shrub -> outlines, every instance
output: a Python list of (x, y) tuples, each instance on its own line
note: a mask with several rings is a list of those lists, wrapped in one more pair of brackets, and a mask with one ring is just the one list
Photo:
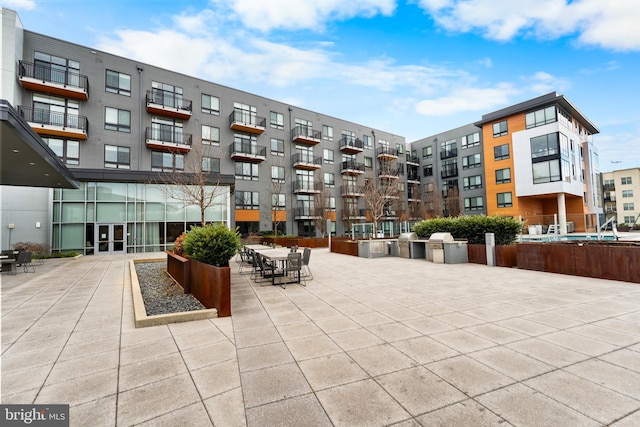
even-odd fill
[(15, 250), (22, 251), (28, 251), (33, 253), (33, 257), (38, 258), (45, 258), (49, 255), (50, 251), (49, 246), (45, 244), (33, 242), (18, 242), (13, 245)]
[(225, 225), (221, 223), (193, 227), (186, 234), (182, 245), (184, 253), (194, 259), (204, 263), (216, 266), (227, 266), (230, 260), (237, 252), (241, 247), (241, 239), (237, 229), (231, 230)]
[(174, 243), (174, 253), (177, 255), (183, 255), (184, 251), (183, 245), (185, 237), (186, 237), (186, 233), (183, 232), (180, 236), (177, 237)]
[(475, 215), (473, 216), (464, 216), (444, 218), (438, 218), (421, 221), (414, 225), (413, 231), (420, 237), (425, 238), (429, 238), (433, 233), (440, 232), (449, 232), (455, 239), (467, 239), (470, 244), (485, 244), (485, 233), (494, 233), (495, 237), (495, 243), (498, 245), (507, 245), (513, 243), (517, 239), (517, 235), (521, 233), (523, 225), (518, 221), (514, 219), (506, 217), (494, 216)]

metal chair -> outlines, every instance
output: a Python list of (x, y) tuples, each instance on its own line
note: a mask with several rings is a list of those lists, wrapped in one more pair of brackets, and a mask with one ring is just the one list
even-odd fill
[(295, 277), (298, 283), (306, 287), (306, 283), (302, 274), (302, 255), (298, 252), (290, 252), (287, 257), (287, 263), (284, 269), (285, 274), (288, 280), (291, 277)]
[(313, 280), (313, 278), (309, 265), (310, 258), (311, 252), (310, 248), (304, 248), (302, 258), (302, 269), (303, 267), (305, 277), (307, 277), (311, 280)]
[[(22, 266), (25, 273), (31, 272), (35, 274), (35, 268), (32, 264), (32, 252), (28, 251), (21, 251), (18, 255), (17, 260), (16, 258), (16, 263), (18, 266)], [(32, 271), (29, 271), (29, 269), (32, 269)]]

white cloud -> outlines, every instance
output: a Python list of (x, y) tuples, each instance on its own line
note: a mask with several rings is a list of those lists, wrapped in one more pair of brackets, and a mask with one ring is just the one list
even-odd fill
[(5, 0), (2, 2), (2, 6), (10, 9), (25, 10), (32, 10), (36, 8), (36, 2), (32, 0)]
[(508, 83), (500, 83), (494, 87), (486, 88), (462, 87), (453, 89), (445, 96), (433, 99), (429, 99), (418, 102), (415, 107), (417, 113), (427, 116), (445, 116), (469, 111), (476, 112), (486, 112), (498, 107), (508, 105), (511, 97), (520, 91)]
[(545, 39), (576, 35), (580, 43), (615, 50), (640, 50), (640, 8), (636, 1), (624, 0), (570, 0), (417, 0), (418, 4), (426, 11), (431, 14), (436, 22), (447, 30), (453, 32), (464, 32), (479, 31), (490, 39), (505, 41), (522, 35)]
[(600, 163), (600, 170), (604, 172), (621, 169), (632, 168), (637, 168), (640, 163), (640, 152), (637, 147), (640, 147), (640, 128), (637, 128), (635, 133), (626, 131), (620, 132), (610, 131), (606, 132), (602, 129), (603, 134), (594, 136), (595, 144), (598, 150)]
[(380, 14), (388, 16), (394, 12), (396, 5), (396, 0), (272, 0), (268, 1), (260, 0), (231, 0), (228, 5), (236, 13), (238, 18), (248, 28), (253, 28), (262, 31), (269, 31), (273, 29), (298, 30), (303, 29), (322, 30), (328, 20), (343, 20), (355, 17), (370, 17)]

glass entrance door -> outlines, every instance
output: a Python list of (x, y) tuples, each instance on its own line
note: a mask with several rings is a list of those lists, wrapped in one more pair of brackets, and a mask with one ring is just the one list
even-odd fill
[(125, 224), (97, 224), (96, 231), (95, 241), (97, 245), (95, 252), (97, 254), (103, 254), (107, 255), (124, 253), (125, 249), (125, 238), (126, 234), (125, 229)]

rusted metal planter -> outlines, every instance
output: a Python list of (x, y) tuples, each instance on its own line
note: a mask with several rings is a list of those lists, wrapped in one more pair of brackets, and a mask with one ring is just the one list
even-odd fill
[(190, 266), (189, 259), (176, 254), (172, 251), (164, 251), (167, 255), (167, 272), (173, 279), (176, 282), (182, 287), (185, 293), (190, 293)]
[[(517, 257), (516, 244), (510, 245), (497, 245), (495, 248), (496, 262), (496, 266), (505, 267), (517, 267)], [(473, 263), (485, 265), (487, 264), (486, 249), (486, 244), (467, 244), (469, 263)]]

